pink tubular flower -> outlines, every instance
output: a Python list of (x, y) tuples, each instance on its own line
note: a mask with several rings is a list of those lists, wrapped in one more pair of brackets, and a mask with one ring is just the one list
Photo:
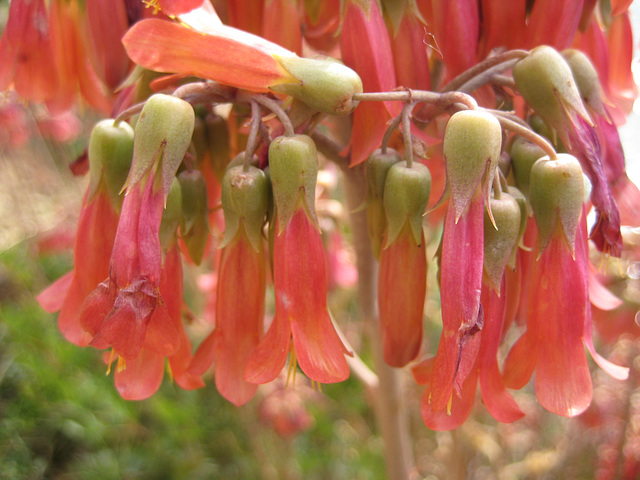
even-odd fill
[(314, 142), (306, 135), (281, 136), (271, 142), (269, 149), (269, 165), (276, 208), (275, 237), (273, 241), (273, 275), (276, 311), (274, 319), (265, 336), (249, 359), (245, 372), (245, 380), (254, 383), (267, 383), (276, 378), (284, 366), (290, 351), (292, 368), (298, 363), (303, 372), (312, 380), (322, 383), (332, 383), (345, 380), (349, 375), (349, 368), (343, 355), (348, 354), (333, 325), (327, 309), (327, 284), (325, 255), (315, 213), (314, 199), (317, 176), (317, 153)]
[[(501, 295), (483, 282), (481, 299), (484, 315), (484, 324), (478, 352), (474, 366), (461, 384), (459, 394), (454, 396), (447, 410), (435, 410), (431, 404), (429, 395), (426, 391), (422, 403), (422, 417), (427, 427), (436, 430), (449, 430), (457, 428), (468, 418), (475, 400), (476, 386), (479, 382), (483, 401), (487, 409), (496, 420), (507, 423), (512, 422), (525, 416), (505, 387), (499, 369), (497, 359), (498, 349), (502, 336), (506, 310), (506, 296), (503, 282)], [(418, 383), (428, 383), (433, 377), (434, 359), (429, 359), (413, 368), (413, 375)]]
[[(397, 86), (394, 73), (393, 56), (386, 26), (376, 2), (369, 2), (368, 12), (353, 2), (348, 2), (342, 28), (342, 53), (345, 64), (355, 70), (363, 78), (363, 91), (372, 92), (390, 91)], [(400, 113), (401, 105), (390, 102), (363, 102), (354, 113), (353, 127), (350, 144), (351, 150), (351, 166), (356, 165), (364, 161), (380, 144), (390, 118)]]
[(215, 360), (215, 380), (219, 393), (238, 407), (251, 399), (257, 390), (257, 385), (244, 381), (244, 372), (249, 357), (257, 346), (263, 333), (264, 302), (266, 282), (266, 269), (262, 233), (269, 204), (269, 189), (267, 177), (263, 171), (255, 167), (233, 166), (227, 169), (222, 181), (222, 204), (225, 220), (225, 233), (217, 270), (217, 286), (215, 294), (215, 329), (200, 345), (190, 368), (191, 372), (204, 373)]
[(0, 40), (0, 91), (8, 89), (12, 84), (22, 99), (36, 102), (43, 102), (54, 97), (58, 86), (56, 68), (52, 54), (51, 42), (47, 12), (44, 0), (25, 1), (17, 0), (10, 3), (8, 22)]
[(86, 197), (81, 210), (76, 236), (74, 251), (75, 269), (58, 280), (38, 295), (37, 300), (46, 311), (53, 312), (60, 310), (58, 322), (59, 329), (68, 341), (80, 346), (88, 345), (92, 337), (81, 327), (80, 316), (82, 303), (109, 273), (109, 258), (113, 244), (118, 221), (118, 215), (106, 190), (99, 190), (93, 198)]
[(289, 351), (293, 354), (291, 361), (297, 362), (304, 373), (311, 379), (320, 383), (333, 383), (345, 380), (349, 375), (349, 368), (344, 357), (347, 352), (333, 326), (326, 307), (327, 292), (324, 253), (320, 234), (305, 212), (304, 208), (299, 208), (283, 231), (275, 236), (273, 251), (276, 314), (266, 335), (250, 358), (246, 368), (245, 379), (253, 383), (266, 383), (275, 379), (284, 367)]

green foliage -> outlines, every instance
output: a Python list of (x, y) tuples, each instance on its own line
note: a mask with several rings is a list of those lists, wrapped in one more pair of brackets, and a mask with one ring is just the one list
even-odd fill
[(358, 382), (352, 379), (342, 384), (323, 386), (326, 395), (314, 393), (305, 403), (315, 420), (309, 430), (292, 437), (280, 437), (259, 418), (258, 411), (264, 395), (260, 395), (242, 408), (235, 407), (219, 396), (210, 378), (206, 388), (195, 391), (183, 391), (166, 379), (160, 391), (151, 399), (140, 402), (128, 402), (120, 398), (102, 360), (102, 353), (90, 347), (80, 348), (63, 339), (56, 326), (56, 316), (43, 312), (34, 299), (39, 290), (72, 268), (69, 255), (44, 256), (36, 262), (31, 245), (21, 244), (0, 255), (0, 369), (0, 480), (45, 478), (84, 479), (135, 479), (154, 480), (181, 478), (197, 479), (236, 478), (383, 479), (384, 467), (380, 437), (372, 435), (373, 418)]

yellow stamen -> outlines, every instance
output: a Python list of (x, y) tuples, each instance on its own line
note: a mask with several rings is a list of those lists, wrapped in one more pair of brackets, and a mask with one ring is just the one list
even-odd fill
[(173, 385), (174, 381), (174, 376), (171, 367), (170, 363), (167, 360), (166, 366), (167, 372), (169, 376), (170, 381)]
[(153, 15), (155, 15), (162, 10), (159, 4), (159, 0), (143, 0), (142, 4), (145, 4), (146, 8), (153, 8)]
[(312, 389), (313, 391), (317, 391), (318, 393), (322, 393), (322, 384), (319, 382), (312, 380), (311, 379), (311, 383)]
[(452, 394), (449, 399), (447, 403), (447, 415), (450, 416), (451, 414), (452, 404), (453, 398), (453, 394)]
[(110, 357), (108, 363), (108, 367), (106, 372), (106, 376), (107, 376), (111, 373), (111, 369), (114, 358), (114, 355), (115, 353), (112, 347), (110, 354)]
[(126, 368), (126, 362), (124, 358), (120, 356), (118, 356), (118, 359), (116, 371), (119, 373), (125, 370)]
[(295, 379), (297, 367), (297, 363), (294, 346), (292, 344), (291, 348), (290, 359), (288, 371), (287, 375), (286, 386), (288, 388), (290, 384), (290, 380), (292, 380), (292, 386), (295, 386)]

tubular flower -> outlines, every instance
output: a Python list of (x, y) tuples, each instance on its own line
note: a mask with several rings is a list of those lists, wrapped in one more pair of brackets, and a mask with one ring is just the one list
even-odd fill
[(514, 345), (505, 363), (504, 376), (506, 386), (519, 389), (526, 384), (535, 369), (535, 395), (543, 407), (558, 415), (573, 416), (583, 412), (591, 402), (592, 386), (584, 346), (588, 348), (598, 363), (616, 378), (626, 378), (626, 369), (610, 364), (595, 353), (591, 336), (591, 317), (588, 295), (588, 284), (586, 226), (582, 209), (584, 190), (581, 169), (576, 159), (567, 155), (553, 161), (543, 158), (533, 167), (531, 175), (531, 202), (538, 228), (539, 238), (534, 253), (538, 257), (531, 266), (527, 311), (527, 330)]
[(257, 385), (244, 380), (244, 372), (248, 359), (258, 345), (263, 332), (264, 299), (266, 284), (264, 248), (261, 235), (268, 204), (268, 189), (266, 175), (260, 170), (252, 166), (246, 172), (239, 166), (228, 170), (223, 181), (223, 205), (226, 223), (225, 237), (218, 267), (218, 279), (216, 297), (216, 328), (199, 348), (190, 369), (194, 372), (204, 373), (215, 360), (215, 378), (216, 386), (221, 395), (236, 405), (242, 405), (252, 398), (257, 389)]
[(591, 236), (599, 250), (620, 257), (622, 246), (619, 212), (610, 190), (605, 174), (602, 162), (601, 148), (595, 129), (582, 101), (570, 67), (560, 54), (551, 47), (543, 46), (532, 50), (529, 56), (519, 61), (514, 67), (513, 72), (517, 87), (529, 105), (555, 130), (570, 153), (578, 158), (593, 187), (591, 197), (597, 216), (596, 223), (591, 232)]
[(275, 317), (265, 336), (249, 359), (245, 372), (245, 380), (254, 383), (266, 383), (276, 378), (284, 366), (290, 350), (292, 366), (297, 361), (303, 371), (310, 379), (322, 383), (331, 383), (345, 380), (349, 375), (349, 368), (344, 356), (347, 352), (332, 323), (326, 306), (327, 289), (325, 256), (315, 214), (314, 199), (317, 171), (317, 153), (312, 140), (308, 136), (298, 135), (291, 137), (280, 137), (271, 143), (269, 150), (269, 162), (277, 215), (273, 245), (273, 276), (276, 308)]
[(298, 57), (295, 53), (257, 36), (222, 24), (209, 2), (204, 2), (200, 7), (178, 16), (182, 23), (153, 19), (142, 20), (129, 29), (123, 40), (127, 53), (134, 62), (148, 69), (169, 73), (176, 73), (209, 79), (230, 86), (258, 92), (276, 91), (297, 98), (317, 111), (342, 115), (350, 114), (358, 104), (352, 100), (353, 93), (362, 92), (362, 83), (357, 74), (340, 63), (331, 59), (311, 59)]
[(422, 225), (422, 216), (428, 202), (431, 187), (429, 170), (424, 165), (415, 163), (409, 168), (405, 162), (400, 162), (391, 167), (387, 175), (384, 192), (384, 203), (387, 222), (386, 244), (380, 255), (380, 269), (378, 282), (380, 326), (385, 360), (389, 365), (396, 367), (404, 366), (418, 355), (422, 339), (422, 325), (426, 286), (427, 263)]
[[(363, 80), (363, 89), (368, 92), (390, 91), (397, 86), (394, 73), (393, 56), (389, 36), (377, 2), (369, 2), (367, 12), (354, 2), (348, 2), (343, 22), (342, 53), (345, 64), (354, 69)], [(365, 102), (354, 113), (351, 141), (351, 165), (357, 165), (366, 159), (380, 143), (385, 132), (389, 118), (400, 113), (401, 107), (397, 102)]]
[(53, 59), (49, 26), (47, 19), (47, 12), (44, 0), (33, 1), (14, 1), (10, 4), (7, 24), (0, 40), (0, 91), (8, 89), (12, 84), (21, 98), (34, 102), (42, 102), (52, 99), (55, 95), (58, 87), (56, 67)]
[(133, 152), (133, 129), (127, 124), (113, 125), (113, 120), (104, 120), (96, 125), (92, 133), (89, 149), (89, 157), (91, 168), (91, 184), (83, 202), (75, 240), (74, 253), (75, 268), (45, 290), (38, 296), (38, 300), (43, 308), (49, 312), (60, 311), (58, 325), (65, 338), (75, 344), (85, 347), (92, 338), (81, 326), (80, 317), (82, 303), (109, 273), (109, 258), (113, 245), (118, 222), (118, 212), (121, 200), (118, 195), (126, 178)]
[(80, 320), (82, 325), (93, 337), (91, 344), (97, 348), (112, 347), (116, 353), (126, 361), (135, 361), (143, 348), (165, 356), (175, 355), (180, 347), (180, 337), (160, 291), (162, 264), (162, 250), (159, 236), (163, 210), (173, 178), (190, 141), (193, 128), (193, 110), (186, 102), (162, 95), (155, 95), (148, 100), (136, 125), (133, 163), (128, 179), (127, 190), (110, 260), (109, 275), (84, 302)]
[(452, 402), (454, 393), (460, 395), (463, 382), (472, 369), (480, 343), (480, 331), (484, 322), (480, 296), (482, 283), (484, 238), (484, 213), (485, 203), (500, 154), (502, 133), (499, 123), (491, 114), (475, 111), (463, 111), (452, 116), (446, 127), (443, 149), (447, 165), (447, 182), (452, 196), (446, 215), (440, 255), (440, 276), (443, 329), (433, 366), (432, 375), (425, 394), (429, 408), (435, 412), (443, 409)]

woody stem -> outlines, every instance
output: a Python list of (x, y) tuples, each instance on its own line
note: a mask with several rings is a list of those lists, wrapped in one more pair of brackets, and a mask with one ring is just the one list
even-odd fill
[(379, 384), (378, 393), (375, 398), (375, 413), (385, 447), (387, 479), (409, 480), (415, 464), (412, 450), (402, 382), (399, 372), (388, 366), (383, 359), (383, 351), (379, 336), (379, 321), (377, 311), (377, 264), (373, 255), (366, 227), (366, 211), (356, 209), (362, 202), (365, 194), (364, 163), (354, 167), (343, 169), (345, 177), (345, 188), (353, 229), (355, 250), (357, 255), (358, 283), (358, 302), (359, 310), (367, 325), (375, 370), (378, 376)]

